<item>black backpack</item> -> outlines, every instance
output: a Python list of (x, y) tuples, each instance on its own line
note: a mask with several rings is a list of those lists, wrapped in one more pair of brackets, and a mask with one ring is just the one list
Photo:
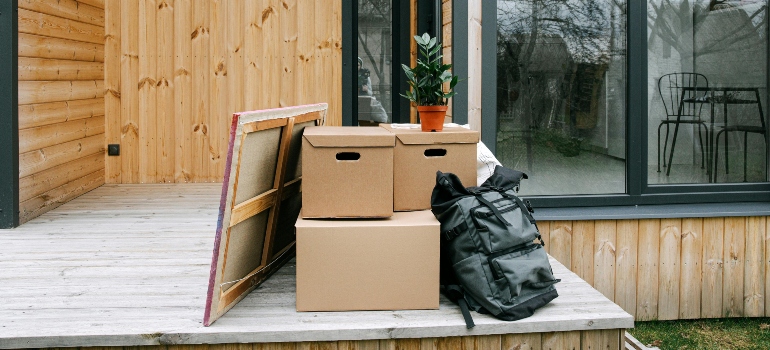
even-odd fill
[(432, 211), (441, 224), (441, 281), (444, 294), (451, 300), (459, 304), (468, 328), (475, 326), (468, 310), (494, 315), (501, 320), (513, 321), (531, 316), (536, 309), (545, 305), (559, 295), (553, 285), (559, 281), (554, 276), (529, 204), (522, 201), (516, 194), (521, 179), (528, 177), (523, 173), (497, 165), (493, 175), (480, 186), (465, 188), (457, 176), (450, 173), (437, 172), (436, 184), (431, 197)]

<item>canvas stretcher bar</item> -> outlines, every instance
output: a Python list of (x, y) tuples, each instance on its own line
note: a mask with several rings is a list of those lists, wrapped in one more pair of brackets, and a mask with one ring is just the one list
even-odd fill
[(301, 135), (305, 127), (323, 124), (327, 111), (327, 103), (239, 113), (233, 115), (213, 253), (204, 320), (204, 325), (209, 326), (236, 304), (293, 256), (295, 240), (294, 225), (301, 207)]

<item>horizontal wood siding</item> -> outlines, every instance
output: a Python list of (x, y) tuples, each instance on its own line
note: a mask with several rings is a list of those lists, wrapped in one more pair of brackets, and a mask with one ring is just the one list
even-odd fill
[[(638, 320), (664, 320), (732, 317), (770, 317), (770, 304), (767, 293), (770, 283), (770, 239), (766, 236), (770, 229), (770, 221), (765, 217), (731, 217), (724, 218), (647, 219), (637, 220), (544, 221), (539, 223), (548, 253), (567, 266)], [(588, 253), (589, 243), (594, 241), (592, 251)]]
[(339, 125), (341, 121), (341, 0), (328, 1), (296, 0), (225, 1), (221, 0), (106, 0), (105, 39), (106, 138), (108, 143), (121, 143), (121, 157), (107, 157), (106, 182), (114, 183), (222, 182), (231, 120), (234, 112), (325, 102), (329, 103), (328, 125)]
[[(259, 350), (416, 350), (570, 350), (621, 350), (625, 348), (625, 329), (608, 329), (606, 330), (536, 333), (446, 337), (442, 338), (421, 338), (321, 341), (285, 343), (250, 343), (228, 344), (201, 344), (145, 346), (137, 347), (143, 350)], [(123, 350), (129, 347), (97, 347), (101, 350)], [(84, 347), (79, 349), (97, 349)]]
[(72, 199), (104, 183), (104, 148), (105, 127), (104, 94), (104, 35), (105, 13), (100, 1), (64, 0), (19, 0), (19, 44), (18, 48), (20, 173), (20, 219), (23, 223)]

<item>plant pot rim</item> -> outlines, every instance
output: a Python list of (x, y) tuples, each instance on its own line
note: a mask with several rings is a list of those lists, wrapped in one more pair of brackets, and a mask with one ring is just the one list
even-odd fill
[(417, 107), (418, 109), (429, 110), (437, 110), (446, 109), (449, 107), (446, 105), (428, 105), (422, 106), (424, 105), (418, 105)]

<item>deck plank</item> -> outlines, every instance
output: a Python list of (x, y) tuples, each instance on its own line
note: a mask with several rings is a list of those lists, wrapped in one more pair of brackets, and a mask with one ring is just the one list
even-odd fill
[[(0, 284), (0, 313), (3, 317), (0, 348), (119, 346), (305, 341), (323, 345), (325, 341), (354, 340), (356, 345), (377, 339), (436, 338), (419, 341), (423, 344), (433, 341), (438, 349), (447, 337), (493, 335), (472, 341), (487, 341), (495, 346), (524, 341), (526, 337), (500, 337), (495, 335), (575, 331), (610, 330), (633, 327), (633, 318), (552, 257), (551, 262), (555, 275), (563, 281), (556, 286), (561, 295), (530, 318), (514, 322), (505, 322), (486, 315), (474, 314), (475, 329), (467, 330), (457, 307), (442, 296), (439, 310), (355, 312), (295, 312), (295, 266), (292, 260), (211, 327), (202, 327), (205, 292), (210, 264), (221, 184), (109, 185), (102, 186), (16, 229), (0, 230)], [(412, 340), (377, 343), (414, 347), (419, 343)], [(567, 339), (553, 338), (560, 344)]]

